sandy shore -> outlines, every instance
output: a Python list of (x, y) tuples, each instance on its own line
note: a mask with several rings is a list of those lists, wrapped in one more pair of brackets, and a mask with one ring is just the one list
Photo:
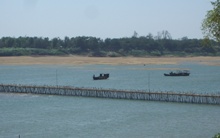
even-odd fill
[(15, 57), (0, 57), (0, 64), (3, 65), (54, 65), (73, 65), (94, 64), (109, 64), (113, 65), (134, 64), (175, 64), (183, 62), (198, 62), (202, 64), (204, 64), (215, 65), (220, 66), (220, 57), (139, 57), (141, 58), (135, 57), (114, 57), (116, 58), (108, 57), (92, 57), (72, 56), (41, 56), (37, 57), (25, 56), (17, 56)]

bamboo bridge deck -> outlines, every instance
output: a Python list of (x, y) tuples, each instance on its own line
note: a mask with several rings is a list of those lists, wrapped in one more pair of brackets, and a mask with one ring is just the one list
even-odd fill
[(54, 95), (73, 96), (92, 97), (103, 98), (124, 99), (141, 100), (156, 101), (171, 102), (186, 103), (207, 104), (212, 104), (219, 105), (220, 103), (220, 94), (200, 94), (186, 93), (164, 92), (152, 92), (142, 91), (122, 90), (110, 89), (88, 88), (83, 88), (67, 86), (43, 86), (27, 85), (5, 84), (0, 84), (0, 92), (3, 93), (20, 93), (41, 94)]

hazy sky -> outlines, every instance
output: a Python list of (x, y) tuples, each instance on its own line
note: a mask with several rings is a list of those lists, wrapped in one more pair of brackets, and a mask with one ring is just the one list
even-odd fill
[(0, 0), (0, 37), (7, 36), (15, 37), (24, 36), (28, 36), (47, 37), (51, 38), (58, 37), (63, 38), (66, 36), (70, 37), (83, 36), (92, 36), (102, 38), (112, 38), (131, 37), (135, 31), (141, 36), (145, 36), (149, 33), (151, 33), (155, 36), (159, 32), (166, 29), (171, 35), (174, 40), (186, 36), (189, 38), (202, 38), (201, 24), (208, 10), (212, 10), (212, 7), (209, 0)]

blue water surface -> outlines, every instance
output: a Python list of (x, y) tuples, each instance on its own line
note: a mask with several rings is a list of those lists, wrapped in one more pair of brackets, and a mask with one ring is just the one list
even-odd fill
[[(43, 66), (39, 65), (25, 66), (0, 66), (0, 78), (1, 76), (0, 83), (7, 84), (14, 84), (37, 85), (60, 85), (80, 87), (94, 87), (98, 88), (121, 89), (135, 90), (158, 91), (167, 91), (182, 92), (205, 93), (220, 93), (220, 66), (214, 66), (202, 65), (195, 63), (184, 63), (186, 64), (168, 65), (116, 65), (86, 65), (78, 66), (80, 65), (64, 66)], [(162, 74), (172, 71), (170, 70), (179, 70), (188, 69), (191, 73), (189, 77), (166, 77)], [(110, 73), (110, 78), (107, 80), (97, 81), (93, 81), (92, 76), (94, 75), (98, 75), (101, 73)]]
[[(213, 137), (216, 133), (220, 133), (220, 107), (216, 105), (188, 104), (127, 100), (105, 99), (77, 97), (57, 96), (22, 94), (8, 94), (0, 93), (0, 138), (16, 138), (20, 136), (22, 138), (46, 138), (50, 137), (57, 138), (72, 138), (76, 137), (85, 138), (104, 138), (132, 138), (136, 137), (141, 138), (161, 138), (165, 137), (174, 138), (202, 138)], [(63, 85), (67, 86), (115, 89), (141, 90), (150, 91), (169, 91), (182, 92), (205, 93), (219, 93), (220, 87), (220, 66), (211, 66), (194, 63), (183, 63), (174, 65), (79, 65), (59, 66), (47, 65), (29, 65), (25, 66), (13, 65), (0, 65), (0, 83), (7, 84), (44, 85)], [(189, 77), (166, 77), (162, 74), (176, 69), (189, 69), (191, 73)], [(108, 80), (95, 81), (92, 78), (93, 75), (99, 75), (99, 73), (111, 73)]]

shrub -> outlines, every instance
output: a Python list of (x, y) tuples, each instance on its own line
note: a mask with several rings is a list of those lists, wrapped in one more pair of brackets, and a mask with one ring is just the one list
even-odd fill
[(217, 134), (212, 138), (220, 138), (220, 133), (219, 133)]

